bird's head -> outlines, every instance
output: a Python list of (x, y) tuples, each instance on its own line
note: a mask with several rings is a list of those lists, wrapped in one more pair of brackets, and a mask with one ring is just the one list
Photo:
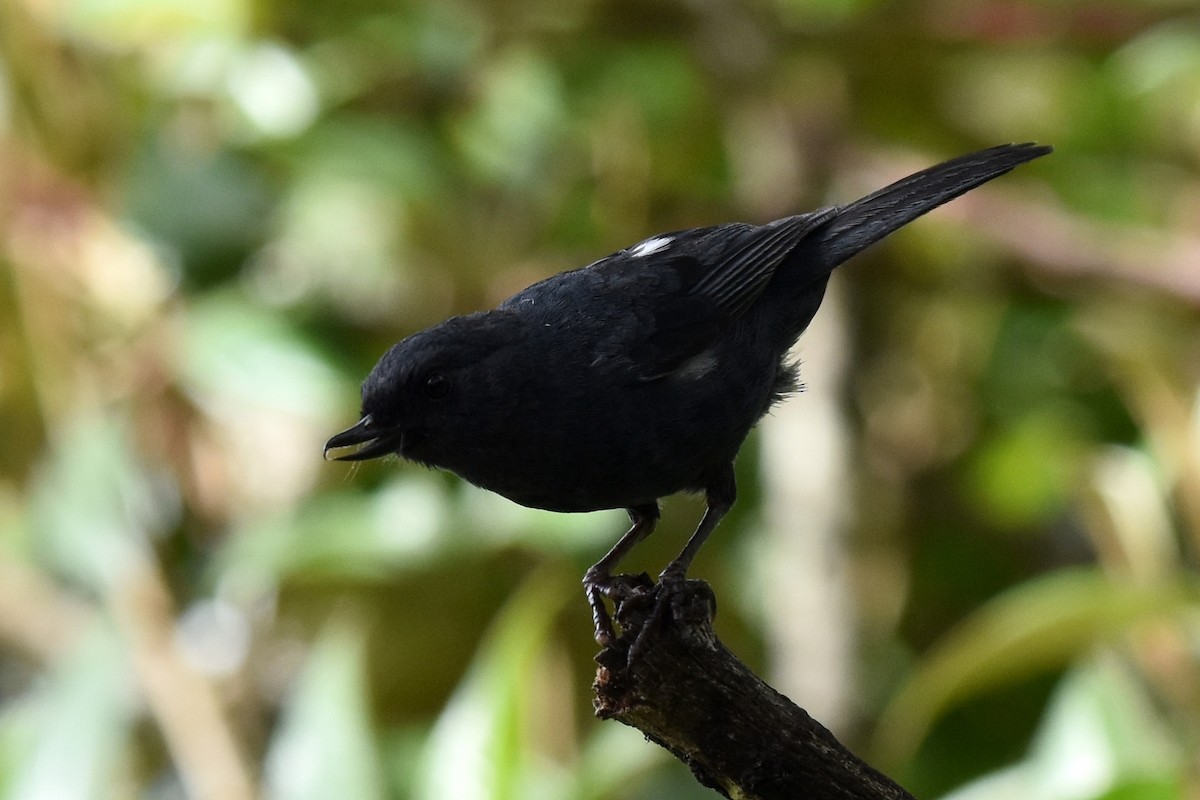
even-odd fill
[(458, 446), (457, 441), (470, 438), (472, 425), (491, 402), (504, 369), (502, 354), (520, 339), (512, 318), (503, 312), (489, 312), (453, 318), (406, 338), (389, 349), (372, 370), (362, 385), (362, 417), (357, 424), (331, 437), (325, 445), (326, 459), (357, 462), (394, 454), (433, 466), (446, 466), (444, 454)]

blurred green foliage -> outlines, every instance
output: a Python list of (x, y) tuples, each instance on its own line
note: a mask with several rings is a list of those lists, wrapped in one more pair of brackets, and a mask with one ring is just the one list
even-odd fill
[[(531, 281), (668, 229), (781, 215), (855, 197), (910, 169), (980, 146), (1035, 138), (1058, 152), (931, 216), (841, 271), (853, 344), (845, 377), (806, 373), (807, 382), (844, 381), (842, 412), (854, 431), (842, 542), (854, 604), (853, 717), (836, 724), (850, 745), (922, 797), (1158, 800), (1200, 793), (1200, 227), (1200, 20), (1188, 1), (760, 0), (750, 3), (557, 0), (354, 3), (145, 0), (10, 0), (0, 5), (0, 699), (0, 795), (16, 798), (696, 798), (712, 796), (636, 733), (590, 718), (590, 623), (577, 578), (621, 531), (621, 514), (563, 516), (520, 509), (447, 476), (393, 463), (350, 469), (320, 462), (323, 439), (356, 417), (357, 383), (390, 342), (450, 315), (490, 305)], [(755, 588), (766, 558), (753, 547), (760, 491), (753, 440), (739, 466), (744, 499), (696, 565), (723, 598), (720, 634), (761, 669), (772, 646)], [(663, 529), (630, 566), (653, 571), (671, 556), (700, 509), (693, 500), (670, 500)]]

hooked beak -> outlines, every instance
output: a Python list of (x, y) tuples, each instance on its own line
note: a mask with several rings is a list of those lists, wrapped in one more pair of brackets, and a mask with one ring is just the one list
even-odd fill
[[(330, 438), (324, 447), (324, 456), (325, 460), (359, 461), (377, 458), (396, 452), (403, 442), (403, 435), (401, 431), (390, 429), (379, 430), (373, 427), (372, 417), (368, 414), (352, 427), (337, 434)], [(359, 445), (363, 445), (356, 450), (330, 458), (330, 451)]]

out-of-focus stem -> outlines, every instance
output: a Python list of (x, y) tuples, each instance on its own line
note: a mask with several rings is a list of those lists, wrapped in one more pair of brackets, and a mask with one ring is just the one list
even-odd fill
[(180, 655), (173, 638), (174, 617), (171, 598), (160, 573), (150, 562), (142, 562), (110, 597), (110, 603), (129, 644), (130, 653), (149, 707), (162, 733), (190, 797), (200, 800), (251, 800), (257, 796), (254, 781), (238, 746), (234, 732), (212, 684), (188, 665)]

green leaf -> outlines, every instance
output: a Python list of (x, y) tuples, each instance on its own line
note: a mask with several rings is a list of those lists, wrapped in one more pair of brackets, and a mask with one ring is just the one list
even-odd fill
[(533, 185), (546, 180), (544, 165), (565, 131), (566, 119), (560, 77), (554, 65), (532, 50), (515, 49), (499, 57), (483, 71), (480, 102), (454, 127), (455, 139), (463, 159), (486, 179), (513, 186)]
[(1166, 800), (1179, 797), (1183, 761), (1180, 747), (1133, 674), (1113, 657), (1101, 657), (1071, 671), (1056, 689), (1028, 756), (1017, 764), (977, 780), (949, 795), (945, 800), (1005, 800), (1016, 797), (1026, 800), (1084, 800), (1092, 797), (1113, 800)]
[(193, 3), (186, 0), (77, 0), (62, 6), (64, 21), (75, 33), (91, 37), (108, 48), (116, 44), (124, 46), (156, 46), (166, 39), (186, 40), (193, 37), (234, 37), (242, 34), (250, 17), (250, 7), (246, 0), (216, 0), (204, 3)]
[(345, 491), (318, 494), (299, 507), (239, 526), (213, 563), (224, 589), (249, 599), (291, 575), (332, 576), (377, 580), (425, 568), (438, 561), (467, 554), (480, 555), (521, 545), (544, 552), (594, 552), (615, 541), (622, 523), (614, 521), (614, 514), (557, 514), (525, 508), (483, 490), (465, 486), (450, 492), (447, 483), (428, 472), (402, 470), (372, 493)]
[(1192, 576), (1172, 582), (1141, 586), (1112, 580), (1093, 567), (1061, 571), (1024, 584), (993, 600), (958, 626), (931, 651), (882, 714), (875, 747), (881, 761), (895, 765), (909, 759), (938, 717), (954, 704), (990, 688), (1060, 666), (1099, 643), (1109, 641), (1148, 620), (1200, 609), (1200, 586)]
[(0, 746), (11, 750), (0, 757), (3, 761), (17, 763), (10, 781), (5, 779), (4, 797), (10, 800), (44, 800), (48, 798), (71, 798), (75, 800), (114, 797), (113, 781), (126, 747), (133, 711), (129, 666), (117, 634), (106, 625), (97, 625), (83, 637), (75, 650), (60, 662), (14, 714), (10, 704), (0, 725)]
[(353, 630), (335, 624), (322, 635), (315, 645), (301, 676), (285, 702), (282, 724), (271, 745), (266, 766), (268, 796), (274, 800), (324, 800), (338, 797), (370, 799), (383, 797), (381, 773), (369, 712), (363, 661), (364, 650), (361, 636)]
[(282, 316), (253, 303), (237, 292), (217, 292), (191, 305), (180, 360), (181, 380), (199, 404), (214, 414), (226, 416), (238, 410), (265, 409), (309, 419), (330, 419), (344, 412), (344, 401), (353, 395), (348, 385)]
[(1077, 478), (1086, 437), (1070, 407), (1050, 407), (1024, 416), (1013, 425), (985, 443), (976, 453), (969, 476), (972, 494), (983, 507), (982, 513), (993, 522), (1014, 528), (1037, 523), (1058, 512), (1066, 503)]
[(68, 422), (51, 448), (49, 461), (39, 468), (34, 481), (31, 500), (31, 525), (36, 553), (56, 571), (102, 594), (122, 580), (128, 569), (148, 555), (149, 538), (165, 529), (177, 512), (177, 500), (170, 485), (152, 479), (133, 454), (124, 420), (92, 416)]
[[(576, 595), (561, 573), (535, 571), (500, 613), (468, 673), (434, 726), (417, 778), (414, 797), (420, 800), (492, 800), (563, 797), (569, 780), (537, 747), (535, 729), (555, 728), (563, 735), (571, 735), (570, 702), (554, 702), (553, 689), (563, 689), (550, 673), (547, 649), (550, 625), (568, 599)], [(535, 722), (528, 717), (535, 707), (543, 710), (543, 716)]]
[(625, 725), (606, 723), (596, 727), (584, 745), (578, 766), (574, 771), (575, 792), (570, 796), (581, 800), (622, 797), (632, 782), (649, 774), (654, 769), (670, 761), (670, 757), (664, 748), (651, 745), (640, 731)]
[(445, 534), (449, 500), (444, 484), (426, 475), (407, 475), (389, 482), (374, 493), (337, 492), (318, 495), (299, 508), (240, 526), (215, 560), (215, 572), (227, 590), (247, 599), (271, 590), (276, 583), (292, 575), (355, 576), (366, 579), (380, 579), (400, 571), (418, 569), (452, 549), (456, 542)]
[(1180, 762), (1179, 748), (1142, 687), (1116, 658), (1101, 658), (1069, 673), (1051, 700), (1044, 724), (1035, 738), (1031, 760), (1043, 786), (1056, 788), (1060, 797), (1098, 796), (1130, 780), (1172, 780)]

